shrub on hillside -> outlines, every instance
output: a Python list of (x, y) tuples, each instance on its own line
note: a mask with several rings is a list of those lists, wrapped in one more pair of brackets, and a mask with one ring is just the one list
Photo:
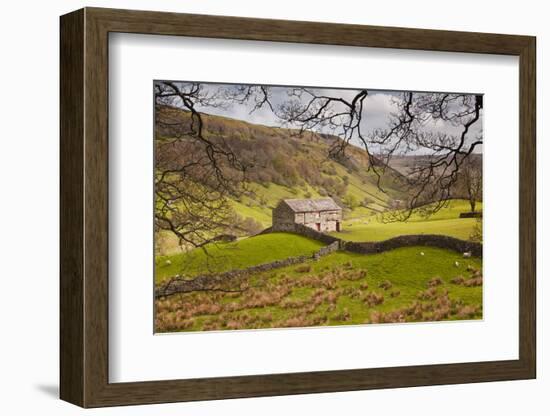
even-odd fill
[(361, 203), (361, 207), (362, 206), (366, 208), (367, 208), (376, 201), (369, 197), (365, 197)]
[(482, 242), (482, 218), (476, 218), (476, 222), (473, 228), (472, 232), (469, 237), (470, 241), (477, 242)]
[(350, 194), (347, 194), (342, 200), (345, 205), (350, 209), (354, 209), (358, 207), (359, 205), (359, 203), (357, 199), (354, 195)]
[(238, 227), (243, 232), (248, 235), (253, 235), (257, 234), (263, 230), (263, 228), (264, 228), (260, 222), (250, 217), (246, 217), (246, 218), (240, 220), (240, 224), (239, 222)]

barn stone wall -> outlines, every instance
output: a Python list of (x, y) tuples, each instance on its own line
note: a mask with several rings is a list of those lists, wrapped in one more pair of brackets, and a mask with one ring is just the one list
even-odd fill
[(322, 211), (320, 212), (304, 213), (300, 213), (296, 214), (296, 219), (295, 223), (299, 224), (303, 224), (315, 230), (316, 230), (316, 225), (320, 223), (320, 232), (328, 232), (337, 231), (337, 222), (340, 222), (342, 218), (341, 211)]
[(328, 232), (337, 231), (336, 223), (342, 220), (341, 211), (335, 211), (308, 212), (306, 213), (296, 213), (294, 224), (301, 224), (316, 230), (317, 224), (321, 225), (319, 231)]
[(317, 224), (319, 224), (319, 231), (328, 232), (337, 231), (337, 223), (342, 221), (342, 212), (337, 210), (312, 212), (296, 212), (283, 202), (280, 202), (272, 211), (272, 223), (273, 231), (286, 231), (292, 232), (294, 228), (294, 224), (299, 224), (307, 226), (315, 230), (317, 229)]
[(283, 231), (292, 232), (294, 228), (295, 217), (295, 213), (285, 204), (279, 203), (272, 211), (272, 225), (273, 231)]

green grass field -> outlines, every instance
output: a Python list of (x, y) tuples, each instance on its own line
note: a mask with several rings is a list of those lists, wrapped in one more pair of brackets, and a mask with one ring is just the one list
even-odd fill
[[(459, 218), (460, 213), (469, 211), (470, 207), (467, 201), (463, 200), (451, 200), (449, 205), (427, 218), (423, 217), (418, 214), (413, 214), (410, 219), (405, 222), (395, 222), (385, 223), (381, 221), (381, 216), (374, 216), (348, 219), (343, 222), (342, 232), (331, 234), (345, 240), (361, 242), (362, 241), (380, 241), (401, 235), (414, 234), (436, 234), (452, 236), (460, 239), (467, 240), (470, 236), (476, 223), (476, 219), (470, 218)], [(482, 209), (482, 204), (478, 204), (478, 209)]]
[(234, 269), (241, 269), (251, 266), (300, 255), (311, 254), (320, 248), (325, 244), (299, 235), (284, 233), (272, 233), (243, 239), (232, 243), (211, 244), (205, 247), (206, 251), (199, 248), (186, 253), (182, 253), (166, 256), (157, 256), (155, 268), (157, 284), (177, 274), (189, 277), (208, 272), (222, 272)]
[(475, 223), (475, 219), (451, 219), (447, 220), (402, 223), (398, 222), (385, 224), (372, 219), (370, 223), (356, 222), (344, 223), (341, 233), (330, 233), (344, 240), (361, 242), (364, 241), (381, 241), (401, 235), (422, 234), (440, 234), (455, 237), (460, 239), (467, 240), (472, 232)]
[[(468, 278), (472, 269), (481, 270), (481, 259), (464, 259), (457, 253), (442, 249), (413, 247), (398, 249), (379, 254), (365, 255), (343, 252), (338, 252), (301, 266), (294, 266), (258, 274), (249, 281), (256, 288), (240, 293), (198, 293), (180, 294), (158, 301), (157, 329), (168, 331), (189, 331), (215, 329), (267, 328), (273, 327), (359, 324), (382, 322), (386, 319), (402, 322), (425, 320), (479, 319), (482, 314), (482, 287), (478, 285), (469, 287), (452, 283), (451, 279), (461, 276)], [(434, 289), (429, 289), (429, 282), (435, 278), (441, 279)], [(370, 304), (371, 299), (377, 299), (378, 304)]]
[[(249, 276), (239, 283), (237, 290), (177, 294), (156, 301), (156, 329), (161, 332), (308, 326), (466, 319), (479, 319), (482, 315), (482, 260), (477, 258), (463, 259), (461, 254), (448, 250), (425, 247), (406, 247), (378, 254), (365, 255), (340, 251), (314, 261)], [(312, 253), (322, 247), (322, 243), (291, 233), (272, 233), (242, 239), (233, 243), (223, 243), (207, 246), (208, 255), (201, 249), (156, 258), (156, 284), (161, 283), (176, 275), (191, 277), (208, 272), (212, 273), (244, 268), (289, 257)], [(405, 234), (444, 234), (467, 240), (473, 229), (476, 219), (459, 219), (459, 214), (470, 209), (466, 200), (452, 200), (449, 205), (429, 218), (415, 214), (406, 222), (384, 223), (377, 221), (376, 215), (348, 219), (344, 223), (343, 232), (333, 234), (343, 239), (355, 241), (378, 241)]]

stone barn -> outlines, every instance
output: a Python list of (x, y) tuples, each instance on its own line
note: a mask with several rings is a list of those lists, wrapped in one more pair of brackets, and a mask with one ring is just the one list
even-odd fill
[(301, 224), (321, 232), (341, 231), (342, 208), (336, 204), (332, 198), (322, 198), (318, 199), (282, 199), (272, 212), (272, 231), (294, 231), (294, 224)]

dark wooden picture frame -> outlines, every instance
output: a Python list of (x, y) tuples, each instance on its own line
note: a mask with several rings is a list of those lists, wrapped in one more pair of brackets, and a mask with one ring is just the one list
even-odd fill
[[(61, 17), (61, 93), (61, 152), (60, 341), (60, 395), (62, 399), (83, 407), (90, 407), (345, 391), (385, 388), (526, 379), (536, 377), (536, 275), (536, 165), (535, 138), (536, 116), (536, 42), (535, 37), (335, 24), (91, 8), (84, 8)], [(508, 55), (518, 56), (520, 69), (519, 96), (520, 223), (519, 278), (519, 359), (515, 360), (298, 373), (123, 383), (110, 383), (108, 377), (108, 140), (108, 36), (111, 32), (321, 44)]]

